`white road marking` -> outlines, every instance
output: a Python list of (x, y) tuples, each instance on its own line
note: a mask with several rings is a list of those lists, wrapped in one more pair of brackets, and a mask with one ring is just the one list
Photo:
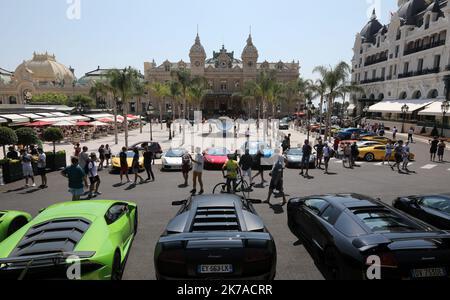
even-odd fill
[(428, 164), (420, 168), (423, 169), (430, 170), (438, 166), (434, 164)]
[(383, 162), (380, 162), (378, 163), (373, 164), (376, 166), (383, 166)]

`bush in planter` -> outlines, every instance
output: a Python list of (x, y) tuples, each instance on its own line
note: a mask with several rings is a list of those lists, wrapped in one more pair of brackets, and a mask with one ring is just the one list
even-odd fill
[(10, 183), (15, 181), (20, 180), (23, 178), (23, 174), (21, 162), (18, 160), (12, 160), (6, 159), (0, 161), (0, 165), (2, 166), (3, 170), (4, 182), (6, 183)]
[(64, 139), (64, 136), (62, 130), (58, 128), (49, 128), (44, 131), (43, 136), (44, 140), (48, 142), (52, 142), (53, 144), (53, 152), (55, 155), (56, 151), (56, 142), (58, 142)]
[(67, 166), (66, 157), (66, 152), (64, 151), (59, 151), (54, 153), (52, 152), (47, 152), (46, 154), (47, 162), (47, 166), (51, 167), (53, 171), (54, 170), (57, 170), (63, 168), (65, 168)]
[(2, 146), (3, 147), (4, 157), (6, 157), (6, 145), (12, 145), (17, 143), (18, 142), (18, 138), (16, 133), (15, 132), (15, 131), (8, 127), (0, 127), (0, 146)]
[(39, 143), (39, 139), (33, 129), (31, 128), (24, 127), (24, 128), (17, 129), (15, 132), (17, 136), (18, 140), (18, 144), (25, 146), (27, 146), (34, 145)]

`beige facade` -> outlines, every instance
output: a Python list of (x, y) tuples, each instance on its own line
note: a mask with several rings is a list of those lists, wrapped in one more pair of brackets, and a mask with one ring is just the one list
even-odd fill
[[(233, 52), (229, 52), (224, 46), (217, 52), (214, 51), (212, 57), (208, 58), (198, 35), (197, 36), (194, 44), (191, 48), (189, 54), (190, 62), (185, 62), (182, 60), (178, 62), (174, 62), (166, 61), (159, 65), (154, 62), (144, 62), (145, 80), (149, 82), (167, 82), (172, 80), (171, 72), (175, 70), (184, 69), (190, 70), (192, 76), (197, 76), (205, 78), (210, 92), (205, 98), (202, 105), (203, 112), (210, 115), (227, 113), (230, 114), (242, 114), (250, 110), (255, 111), (255, 103), (246, 103), (236, 94), (239, 94), (246, 81), (256, 81), (258, 74), (265, 70), (275, 70), (278, 81), (285, 82), (297, 80), (299, 76), (300, 67), (298, 62), (286, 63), (281, 61), (277, 62), (267, 62), (269, 61), (258, 62), (259, 56), (258, 50), (253, 43), (252, 36), (249, 36), (240, 58)], [(166, 112), (170, 104), (170, 99), (164, 99), (163, 111)], [(152, 99), (152, 103), (157, 102), (157, 99)], [(287, 111), (286, 107), (281, 109)]]

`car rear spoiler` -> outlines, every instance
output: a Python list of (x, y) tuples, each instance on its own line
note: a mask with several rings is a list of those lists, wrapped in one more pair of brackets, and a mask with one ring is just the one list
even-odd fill
[(56, 253), (40, 255), (36, 255), (19, 257), (12, 257), (0, 259), (0, 270), (6, 266), (10, 264), (23, 263), (28, 263), (28, 264), (36, 262), (52, 261), (56, 264), (60, 264), (62, 259), (63, 260), (70, 258), (74, 258), (76, 257), (80, 259), (84, 259), (89, 258), (95, 255), (95, 252), (58, 252)]
[(197, 233), (183, 233), (170, 235), (160, 238), (159, 242), (162, 243), (170, 242), (189, 241), (200, 241), (228, 240), (236, 240), (240, 241), (245, 240), (271, 240), (270, 234), (265, 232), (242, 232), (238, 233), (234, 232), (217, 232), (211, 233), (199, 232)]
[(402, 241), (418, 239), (446, 239), (450, 244), (450, 233), (445, 232), (441, 231), (442, 232), (427, 232), (406, 234), (404, 233), (402, 234), (403, 236), (398, 235), (391, 237), (379, 234), (370, 235), (357, 238), (352, 241), (352, 245), (360, 250), (360, 252), (365, 252), (371, 249), (382, 246), (388, 246), (388, 245), (398, 241)]

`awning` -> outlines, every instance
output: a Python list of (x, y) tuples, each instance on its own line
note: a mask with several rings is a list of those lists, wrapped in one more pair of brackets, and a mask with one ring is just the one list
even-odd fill
[(114, 116), (112, 114), (104, 113), (103, 114), (99, 114), (85, 115), (84, 116), (92, 119), (97, 120), (104, 118), (109, 118), (114, 119)]
[(81, 121), (89, 121), (90, 119), (84, 116), (80, 116), (79, 115), (75, 116), (59, 117), (44, 118), (36, 119), (39, 121), (55, 123), (57, 122), (66, 121), (74, 122)]
[(8, 121), (6, 119), (2, 118), (0, 118), (0, 123), (7, 123)]
[(55, 117), (55, 115), (51, 113), (39, 113), (37, 114), (43, 117), (49, 117), (47, 118)]
[(352, 111), (357, 107), (353, 104), (350, 104), (347, 109), (347, 111)]
[(369, 107), (369, 112), (394, 113), (402, 113), (402, 107), (406, 104), (408, 107), (408, 114), (412, 114), (413, 112), (418, 110), (432, 103), (434, 100), (426, 99), (416, 99), (418, 100), (406, 99), (402, 100), (398, 99), (399, 100), (384, 100)]
[(70, 115), (64, 113), (58, 112), (53, 112), (51, 113), (55, 116), (62, 117), (66, 117)]
[(423, 110), (418, 113), (418, 115), (433, 116), (441, 116), (443, 115), (442, 110), (442, 101), (437, 101), (432, 103)]
[(31, 120), (29, 118), (16, 114), (9, 114), (5, 115), (0, 115), (0, 117), (1, 117), (10, 121), (13, 123), (27, 123)]
[(23, 116), (29, 118), (33, 120), (36, 120), (42, 118), (42, 116), (35, 114), (31, 113), (28, 113), (24, 114), (20, 114)]

